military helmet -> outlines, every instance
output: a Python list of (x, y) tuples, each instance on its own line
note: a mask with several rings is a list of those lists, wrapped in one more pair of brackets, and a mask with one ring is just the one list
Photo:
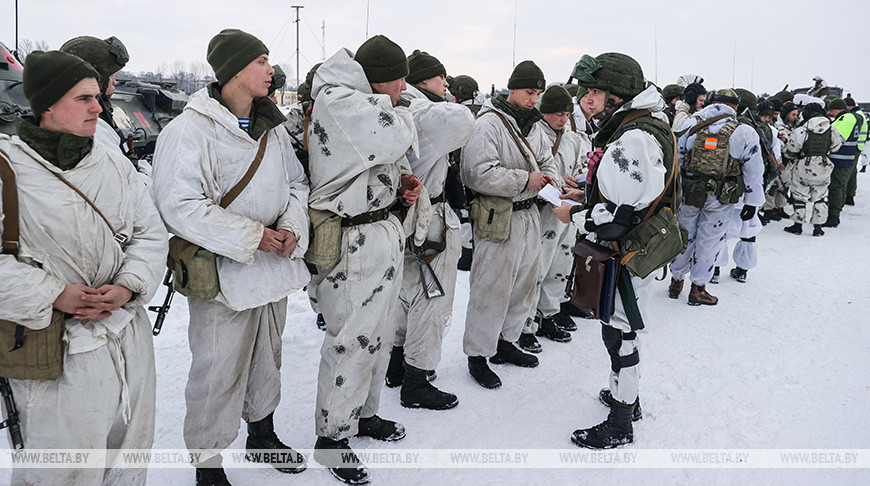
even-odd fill
[(124, 67), (129, 60), (129, 55), (123, 43), (115, 37), (110, 37), (104, 40), (89, 36), (80, 36), (69, 40), (60, 47), (61, 51), (78, 57), (91, 64), (99, 73), (101, 83)]
[(286, 74), (280, 66), (276, 64), (272, 66), (274, 73), (273, 73), (268, 93), (270, 95), (285, 85), (287, 77)]
[(673, 99), (673, 98), (682, 96), (683, 92), (685, 91), (685, 87), (681, 86), (677, 84), (669, 84), (663, 88), (662, 93), (662, 97), (667, 101)]
[(465, 75), (458, 75), (449, 82), (449, 90), (454, 96), (462, 100), (474, 100), (475, 94), (479, 89), (477, 82), (472, 77)]
[(786, 90), (782, 90), (774, 95), (774, 97), (780, 100), (784, 103), (795, 100), (794, 99), (794, 94)]
[(578, 80), (579, 85), (588, 89), (599, 89), (629, 101), (644, 90), (646, 86), (641, 66), (630, 56), (620, 53), (604, 53), (594, 58), (588, 55), (583, 55), (575, 65), (572, 76)]
[(750, 91), (743, 88), (735, 88), (734, 91), (739, 96), (740, 102), (738, 108), (738, 112), (742, 112), (748, 108), (752, 110), (755, 110), (758, 104), (758, 100), (755, 94)]

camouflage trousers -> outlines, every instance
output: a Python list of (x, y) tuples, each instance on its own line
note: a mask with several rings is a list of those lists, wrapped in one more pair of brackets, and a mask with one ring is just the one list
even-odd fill
[(385, 376), (388, 357), (395, 337), (395, 316), (403, 271), (404, 231), (397, 218), (391, 214), (388, 220), (344, 228), (342, 236), (341, 259), (338, 264), (330, 269), (319, 268), (310, 285), (316, 286), (315, 297), (326, 324), (318, 377), (315, 417), (316, 435), (338, 440), (357, 434), (359, 417), (370, 417), (377, 413)]
[(560, 310), (560, 302), (565, 293), (567, 278), (570, 273), (573, 262), (572, 249), (574, 245), (576, 230), (572, 224), (566, 224), (559, 221), (552, 210), (554, 206), (548, 205), (540, 209), (542, 233), (541, 255), (538, 280), (539, 284), (539, 290), (535, 298), (535, 303), (525, 324), (522, 333), (533, 333), (538, 330), (539, 324), (535, 319), (536, 315), (540, 314), (544, 317), (551, 317)]

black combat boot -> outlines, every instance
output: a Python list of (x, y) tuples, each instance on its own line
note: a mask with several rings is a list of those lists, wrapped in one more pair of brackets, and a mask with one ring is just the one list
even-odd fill
[(473, 249), (471, 248), (462, 247), (461, 254), (457, 266), (458, 270), (463, 271), (470, 271), (471, 266), (473, 257)]
[(560, 328), (566, 331), (577, 331), (577, 326), (573, 319), (564, 311), (561, 310), (552, 316), (554, 323)]
[(540, 353), (542, 350), (542, 348), (536, 337), (534, 333), (521, 333), (521, 335), (517, 342), (520, 348), (527, 352), (534, 353)]
[[(616, 400), (612, 396), (611, 390), (605, 388), (600, 391), (599, 396), (599, 401), (610, 409), (616, 404)], [(642, 419), (642, 410), (640, 405), (639, 396), (635, 402), (634, 409), (632, 415), (632, 421), (634, 422), (638, 421)]]
[(765, 213), (771, 221), (780, 221), (784, 218), (788, 217), (781, 208), (777, 208), (770, 211), (766, 211)]
[[(289, 473), (298, 473), (306, 469), (306, 463), (304, 457), (296, 451), (280, 441), (274, 430), (273, 419), (273, 412), (260, 421), (247, 423), (248, 434), (246, 445), (246, 453), (245, 457), (248, 461), (262, 463), (269, 463), (280, 472)], [(279, 458), (281, 462), (273, 463), (268, 460)]]
[(405, 437), (405, 429), (403, 425), (393, 421), (383, 419), (376, 415), (366, 418), (360, 418), (357, 436), (361, 436), (370, 437), (379, 440), (390, 442), (399, 440)]
[(453, 408), (459, 403), (456, 395), (449, 393), (443, 392), (431, 384), (428, 379), (426, 370), (419, 369), (405, 363), (405, 376), (400, 395), (401, 406), (408, 408), (423, 408), (433, 410), (445, 410)]
[(545, 337), (556, 342), (566, 343), (571, 341), (572, 337), (570, 333), (558, 327), (551, 317), (542, 317), (539, 322), (539, 327), (535, 334), (540, 337)]
[(825, 233), (823, 229), (822, 230), (822, 225), (818, 224), (814, 225), (814, 229), (812, 235), (815, 237), (819, 236), (823, 236)]
[(561, 302), (560, 307), (561, 311), (569, 315), (569, 316), (586, 318), (589, 316), (570, 301)]
[(530, 354), (525, 353), (511, 343), (500, 338), (497, 345), (497, 353), (488, 360), (494, 364), (500, 364), (507, 363), (522, 367), (536, 367), (539, 363), (538, 358)]
[(335, 477), (346, 484), (357, 485), (366, 484), (370, 482), (370, 476), (368, 470), (360, 461), (348, 444), (348, 440), (344, 439), (336, 441), (323, 437), (318, 437), (315, 444), (314, 457), (319, 463), (329, 469), (330, 473)]
[(677, 299), (682, 291), (684, 280), (676, 280), (673, 276), (670, 285), (669, 283), (668, 292), (668, 297), (672, 299)]
[(745, 283), (747, 279), (747, 270), (743, 269), (739, 267), (736, 267), (730, 271), (730, 276), (738, 281), (738, 282)]
[(579, 429), (573, 432), (572, 442), (581, 447), (596, 449), (609, 449), (634, 442), (633, 441), (632, 417), (634, 405), (625, 405), (615, 401), (607, 418), (603, 423), (587, 429)]
[(829, 215), (825, 223), (822, 224), (822, 227), (834, 228), (838, 227), (838, 226), (840, 222), (839, 216)]
[(468, 368), (470, 373), (477, 383), (486, 388), (492, 389), (500, 387), (502, 384), (499, 378), (489, 367), (486, 361), (486, 358), (481, 356), (468, 356)]
[(316, 324), (319, 330), (325, 331), (326, 329), (326, 323), (324, 318), (322, 314), (317, 314)]
[(720, 273), (720, 268), (721, 267), (717, 266), (714, 269), (714, 271), (710, 281), (711, 284), (718, 284), (720, 280), (719, 281)]
[(387, 387), (393, 388), (402, 386), (405, 374), (404, 361), (404, 356), (403, 347), (398, 346), (394, 346), (391, 351), (389, 362), (385, 377), (385, 383)]
[(693, 283), (690, 292), (688, 300), (688, 304), (693, 306), (706, 305), (716, 305), (718, 302), (718, 298), (709, 294), (706, 290), (704, 286), (699, 286)]
[(222, 457), (218, 454), (197, 465), (195, 475), (196, 486), (232, 486), (229, 481), (222, 466)]
[(802, 232), (802, 224), (798, 222), (796, 222), (791, 226), (786, 227), (785, 226), (784, 231), (797, 235), (800, 235)]
[(845, 199), (845, 205), (851, 206), (855, 206), (855, 201), (854, 196), (847, 196)]

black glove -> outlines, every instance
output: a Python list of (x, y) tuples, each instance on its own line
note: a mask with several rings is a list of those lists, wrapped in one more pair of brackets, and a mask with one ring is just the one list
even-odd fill
[(740, 213), (740, 217), (742, 221), (747, 221), (753, 218), (756, 212), (756, 206), (744, 205)]
[(693, 107), (696, 103), (698, 96), (702, 94), (706, 94), (706, 89), (699, 83), (691, 83), (686, 87), (682, 96), (682, 100)]

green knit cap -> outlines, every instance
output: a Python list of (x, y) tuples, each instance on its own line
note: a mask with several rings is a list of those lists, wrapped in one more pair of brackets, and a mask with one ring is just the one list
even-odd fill
[(508, 89), (539, 89), (543, 90), (546, 86), (546, 82), (542, 71), (533, 61), (527, 60), (518, 64), (514, 69), (508, 81)]
[(788, 91), (784, 90), (775, 94), (774, 97), (780, 100), (784, 103), (791, 101), (793, 101), (794, 97), (794, 94)]
[(207, 61), (213, 69), (219, 85), (224, 85), (249, 64), (263, 54), (269, 54), (268, 48), (257, 37), (237, 29), (225, 29), (210, 40), (207, 52)]
[(404, 52), (401, 47), (383, 35), (376, 35), (364, 42), (358, 49), (354, 58), (363, 68), (369, 83), (380, 83), (394, 81), (408, 76), (409, 72), (408, 61)]
[(555, 85), (547, 89), (542, 96), (539, 109), (541, 113), (573, 112), (574, 107), (571, 95), (564, 87)]
[(745, 109), (749, 108), (752, 111), (756, 110), (758, 102), (757, 96), (748, 90), (741, 88), (735, 88), (734, 90), (740, 99), (740, 102), (738, 108), (738, 113), (742, 113)]
[(831, 100), (827, 108), (827, 109), (832, 110), (844, 110), (848, 108), (845, 102), (842, 98), (835, 98)]
[(272, 66), (274, 71), (268, 92), (269, 96), (270, 95), (277, 90), (283, 87), (286, 83), (287, 76), (283, 70), (278, 64)]
[(856, 103), (854, 99), (850, 96), (844, 98), (844, 102), (845, 102), (847, 107), (855, 107), (856, 105)]
[(465, 75), (459, 75), (451, 79), (453, 81), (448, 81), (451, 94), (462, 100), (473, 100), (477, 91), (479, 91), (478, 83), (472, 77)]
[(100, 75), (100, 81), (104, 81), (124, 67), (129, 60), (129, 55), (123, 43), (115, 37), (110, 37), (104, 40), (89, 36), (80, 36), (69, 40), (61, 46), (60, 51), (79, 57), (92, 65)]
[(579, 90), (579, 85), (571, 83), (572, 84), (567, 84), (563, 86), (568, 92), (571, 96), (576, 96)]
[(668, 101), (676, 97), (681, 97), (685, 89), (684, 87), (677, 84), (670, 84), (665, 86), (662, 90), (662, 97), (667, 101)]
[(23, 74), (22, 89), (32, 109), (34, 117), (39, 120), (41, 114), (57, 102), (72, 88), (82, 80), (88, 78), (99, 79), (99, 73), (88, 63), (76, 56), (59, 51), (33, 51), (26, 58)]
[(436, 76), (442, 75), (446, 75), (446, 69), (438, 59), (423, 51), (415, 50), (408, 58), (409, 73), (406, 78), (406, 81), (411, 84), (415, 84)]
[(577, 79), (580, 86), (590, 89), (599, 89), (610, 93), (625, 100), (630, 100), (645, 89), (646, 85), (641, 67), (637, 61), (627, 55), (620, 53), (604, 53), (594, 58), (584, 54), (575, 66), (572, 76)]

